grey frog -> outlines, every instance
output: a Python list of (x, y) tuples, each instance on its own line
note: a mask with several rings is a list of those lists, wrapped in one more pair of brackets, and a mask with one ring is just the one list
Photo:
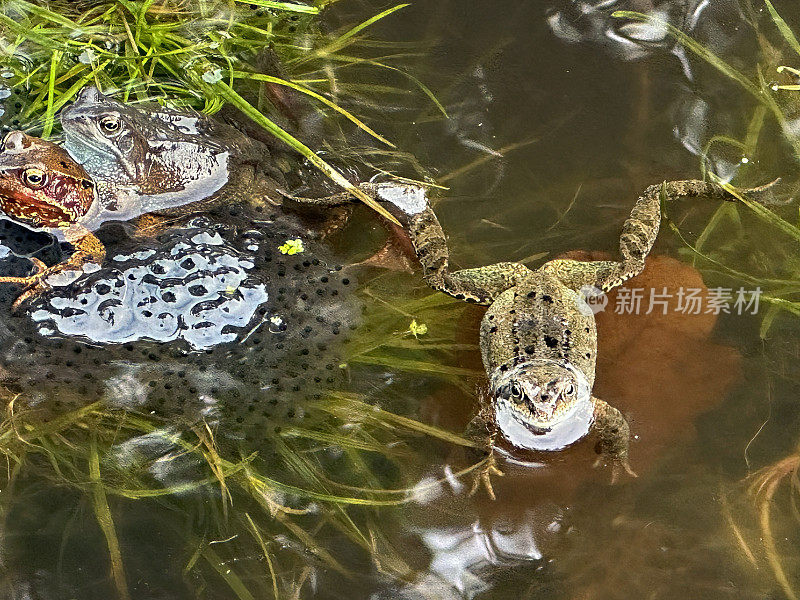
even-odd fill
[(284, 185), (283, 175), (272, 164), (270, 150), (266, 145), (247, 136), (235, 128), (193, 111), (180, 111), (157, 106), (146, 108), (126, 105), (101, 94), (95, 87), (89, 86), (81, 91), (73, 104), (62, 111), (61, 120), (66, 138), (65, 147), (93, 178), (97, 186), (99, 198), (93, 217), (98, 220), (126, 220), (149, 213), (180, 215), (195, 211), (198, 205), (228, 202), (263, 202), (280, 203), (281, 196), (276, 190)]

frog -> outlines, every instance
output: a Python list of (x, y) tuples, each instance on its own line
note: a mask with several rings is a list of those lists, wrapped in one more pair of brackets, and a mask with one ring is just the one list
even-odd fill
[(93, 211), (95, 219), (127, 221), (145, 215), (168, 217), (182, 215), (223, 203), (280, 204), (281, 196), (276, 190), (286, 185), (283, 174), (273, 163), (271, 152), (265, 144), (246, 135), (234, 127), (192, 110), (179, 110), (155, 105), (142, 107), (121, 103), (103, 94), (94, 86), (87, 86), (79, 92), (74, 102), (61, 111), (60, 118), (65, 137), (64, 148), (93, 178), (98, 188), (99, 201)]
[[(60, 119), (65, 136), (64, 146), (95, 180), (99, 192), (98, 219), (128, 220), (135, 217), (138, 230), (157, 233), (166, 220), (223, 203), (247, 203), (261, 210), (264, 206), (281, 207), (289, 189), (328, 194), (339, 187), (319, 170), (276, 148), (272, 153), (265, 140), (253, 138), (252, 134), (203, 114), (187, 109), (178, 110), (149, 104), (135, 105), (122, 103), (102, 93), (94, 86), (87, 86), (79, 92), (73, 104), (61, 111)], [(353, 209), (344, 202), (329, 207), (320, 214), (313, 214), (314, 202), (293, 209), (319, 238), (327, 238), (344, 228)], [(376, 265), (403, 271), (407, 267), (401, 249), (395, 252), (391, 239), (386, 250), (379, 251), (371, 261)], [(358, 175), (349, 171), (348, 178), (355, 181)], [(391, 223), (386, 223), (391, 236), (395, 236)], [(382, 253), (392, 254), (383, 260)]]
[(7, 133), (0, 146), (0, 212), (10, 219), (33, 231), (42, 231), (53, 235), (60, 241), (70, 243), (76, 249), (66, 261), (50, 267), (35, 257), (30, 258), (34, 265), (34, 273), (25, 277), (0, 277), (0, 283), (20, 284), (24, 290), (14, 303), (15, 308), (47, 287), (46, 279), (61, 272), (80, 270), (88, 263), (99, 263), (104, 258), (105, 250), (102, 244), (92, 232), (91, 212), (96, 203), (97, 191), (94, 182), (85, 169), (57, 144), (29, 136), (20, 130)]
[[(488, 383), (487, 399), (468, 428), (471, 437), (481, 439), (487, 454), (472, 491), (482, 482), (490, 496), (494, 498), (491, 475), (501, 475), (494, 454), (499, 435), (514, 448), (537, 452), (554, 452), (570, 447), (591, 434), (597, 438), (598, 465), (610, 466), (612, 484), (623, 475), (637, 477), (629, 461), (630, 426), (620, 410), (593, 394), (597, 356), (597, 332), (594, 314), (587, 301), (607, 292), (640, 273), (659, 233), (662, 202), (686, 198), (707, 198), (728, 201), (737, 201), (736, 195), (717, 184), (692, 179), (652, 185), (639, 197), (622, 228), (619, 244), (621, 260), (587, 261), (555, 258), (534, 269), (517, 262), (503, 262), (480, 267), (450, 271), (448, 241), (422, 187), (389, 183), (361, 186), (392, 211), (405, 228), (427, 282), (432, 288), (463, 301), (488, 307), (480, 324), (479, 345)], [(315, 200), (324, 204), (348, 201), (345, 193)], [(758, 194), (773, 184), (744, 192)]]

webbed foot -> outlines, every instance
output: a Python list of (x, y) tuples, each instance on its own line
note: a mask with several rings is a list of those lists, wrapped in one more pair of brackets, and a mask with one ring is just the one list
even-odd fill
[(611, 475), (610, 484), (615, 485), (619, 480), (623, 472), (633, 478), (638, 478), (638, 475), (633, 471), (627, 458), (628, 457), (607, 457), (601, 454), (596, 460), (593, 465), (594, 468), (605, 466), (610, 462)]
[(628, 423), (619, 411), (602, 400), (592, 397), (592, 402), (594, 406), (594, 422), (593, 427), (598, 438), (597, 449), (599, 456), (595, 462), (594, 467), (608, 464), (611, 469), (611, 485), (615, 484), (623, 472), (632, 477), (637, 477), (636, 473), (632, 470), (628, 458), (630, 432)]
[(20, 295), (14, 302), (11, 308), (12, 312), (16, 312), (21, 304), (30, 299), (40, 294), (49, 287), (45, 281), (46, 277), (52, 273), (52, 268), (48, 268), (44, 262), (36, 258), (30, 258), (35, 268), (35, 272), (31, 275), (24, 277), (0, 277), (0, 283), (11, 283), (21, 285), (25, 288)]
[(497, 462), (493, 451), (490, 451), (489, 455), (483, 460), (481, 465), (477, 469), (468, 495), (473, 496), (478, 490), (482, 483), (485, 488), (491, 500), (496, 500), (496, 496), (494, 492), (491, 480), (492, 475), (500, 476), (504, 476), (504, 474), (497, 465)]

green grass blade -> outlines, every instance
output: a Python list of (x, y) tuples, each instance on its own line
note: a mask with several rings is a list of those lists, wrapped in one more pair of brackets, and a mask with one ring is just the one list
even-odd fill
[(391, 424), (397, 426), (457, 445), (472, 447), (479, 447), (477, 444), (463, 437), (432, 425), (428, 425), (419, 421), (390, 412), (365, 403), (357, 399), (342, 393), (337, 393), (325, 402), (320, 404), (319, 408), (338, 416), (346, 421), (351, 412), (358, 414), (366, 414), (376, 421), (385, 424)]
[(90, 443), (89, 452), (89, 474), (92, 484), (92, 498), (95, 515), (106, 540), (110, 558), (112, 577), (120, 600), (130, 600), (130, 596), (125, 575), (119, 543), (110, 509), (108, 504), (104, 486), (101, 477), (96, 437), (92, 435)]
[(220, 81), (213, 85), (214, 90), (222, 97), (279, 139), (285, 142), (305, 157), (331, 179), (336, 183), (355, 196), (392, 223), (401, 225), (387, 210), (350, 182), (330, 165), (305, 145), (265, 116), (242, 97), (225, 82)]
[(274, 598), (277, 600), (279, 597), (277, 578), (271, 555), (263, 538), (259, 529), (249, 514), (250, 513), (245, 513), (245, 517), (253, 535), (261, 549), (267, 565), (271, 580)]
[(255, 598), (239, 576), (226, 564), (221, 559), (206, 543), (201, 551), (201, 555), (206, 561), (223, 579), (239, 600), (255, 600)]
[(396, 148), (396, 146), (368, 126), (348, 111), (325, 97), (301, 85), (279, 78), (262, 74), (239, 71), (231, 71), (230, 75), (235, 78), (241, 78), (278, 84), (294, 89), (319, 101), (331, 108), (355, 124), (360, 128), (378, 140), (392, 148)]
[(764, 0), (771, 17), (776, 26), (785, 39), (796, 53), (800, 56), (800, 43), (794, 33), (782, 17), (777, 12), (770, 0)]
[(94, 78), (96, 73), (102, 71), (107, 66), (110, 61), (107, 60), (102, 63), (96, 68), (79, 79), (64, 92), (59, 95), (57, 100), (53, 104), (53, 111), (57, 112), (68, 102), (86, 85)]
[(63, 16), (44, 7), (33, 4), (24, 0), (16, 0), (14, 3), (16, 8), (22, 9), (41, 18), (56, 24), (67, 28), (71, 30), (79, 30), (83, 29), (80, 25)]
[(451, 376), (460, 378), (467, 377), (479, 377), (482, 371), (451, 366), (423, 360), (406, 359), (391, 357), (364, 355), (360, 355), (349, 359), (354, 362), (391, 367), (401, 370), (407, 370), (415, 372), (428, 373)]
[(800, 242), (800, 229), (777, 215), (758, 202), (755, 202), (744, 196), (733, 186), (723, 181), (713, 173), (709, 173), (711, 180), (719, 185), (745, 205), (761, 219), (791, 237), (796, 241)]
[(759, 88), (743, 74), (717, 56), (697, 41), (672, 25), (661, 19), (642, 13), (631, 11), (615, 11), (611, 17), (622, 18), (653, 24), (669, 32), (679, 43), (704, 60), (726, 76), (736, 81), (747, 91), (761, 101)]
[(39, 33), (34, 29), (27, 28), (23, 25), (18, 23), (0, 11), (0, 24), (6, 26), (9, 30), (25, 39), (32, 41), (47, 48), (53, 46), (54, 42), (48, 37)]
[(323, 48), (313, 53), (309, 58), (323, 56), (333, 53), (343, 48), (347, 45), (347, 41), (369, 26), (391, 14), (410, 5), (406, 3), (389, 8), (359, 24), (337, 38), (330, 44)]
[(772, 303), (762, 321), (759, 331), (759, 336), (762, 340), (767, 338), (768, 333), (775, 319), (781, 311), (781, 307), (774, 303)]
[(284, 11), (308, 14), (317, 14), (320, 12), (318, 8), (314, 6), (294, 3), (282, 2), (271, 0), (235, 0), (236, 2)]

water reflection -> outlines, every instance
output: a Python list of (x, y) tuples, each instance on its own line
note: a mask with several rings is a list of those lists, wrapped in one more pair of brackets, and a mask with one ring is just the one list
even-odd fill
[(427, 568), (415, 575), (413, 583), (390, 588), (374, 595), (374, 599), (402, 598), (412, 600), (435, 597), (449, 600), (459, 598), (473, 599), (490, 592), (510, 573), (518, 569), (526, 570), (543, 568), (542, 542), (551, 546), (553, 538), (561, 529), (561, 512), (555, 505), (543, 503), (536, 507), (529, 507), (514, 515), (491, 514), (493, 510), (473, 522), (467, 514), (461, 514), (465, 508), (463, 501), (444, 492), (432, 513), (441, 517), (431, 519), (431, 512), (426, 516), (434, 522), (427, 526), (412, 526), (409, 531), (416, 534), (427, 557)]
[[(758, 52), (756, 43), (764, 44), (766, 40), (754, 20), (765, 11), (747, 3), (730, 0), (711, 2), (707, 0), (650, 2), (612, 0), (597, 3), (574, 1), (552, 9), (547, 20), (554, 34), (568, 43), (586, 43), (602, 47), (619, 59), (633, 61), (669, 55), (678, 61), (685, 80), (671, 106), (674, 135), (690, 153), (703, 158), (704, 163), (725, 181), (731, 181), (743, 166), (755, 158), (747, 155), (753, 148), (744, 143), (747, 124), (755, 109), (755, 102), (746, 92), (736, 93), (737, 85), (694, 54), (669, 33), (668, 26), (691, 37), (705, 52), (729, 65), (723, 68), (740, 69), (748, 78), (758, 62), (779, 60), (775, 48), (767, 45), (761, 48), (765, 55), (758, 59), (751, 58)], [(633, 11), (643, 13), (653, 21), (642, 21), (612, 17), (613, 11)], [(762, 76), (774, 81), (778, 76), (775, 70), (779, 63), (769, 65)], [(765, 182), (778, 173), (768, 165), (763, 165)]]

